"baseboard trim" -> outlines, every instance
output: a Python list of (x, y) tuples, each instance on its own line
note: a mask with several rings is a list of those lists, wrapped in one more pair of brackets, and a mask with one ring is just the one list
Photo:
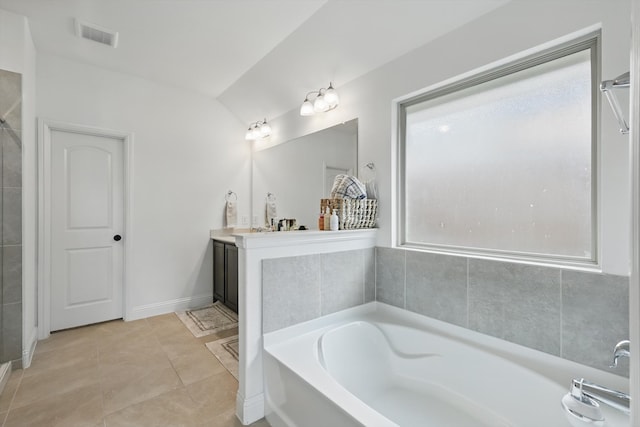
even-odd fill
[(236, 415), (243, 425), (249, 425), (263, 418), (265, 414), (265, 410), (264, 393), (261, 393), (250, 398), (246, 399), (238, 392), (236, 396)]
[(31, 332), (28, 339), (24, 344), (22, 355), (22, 368), (25, 369), (29, 367), (32, 361), (32, 360), (38, 340), (38, 328), (34, 327)]
[(125, 316), (125, 320), (130, 321), (174, 312), (179, 311), (183, 311), (192, 308), (204, 306), (213, 302), (213, 298), (212, 294), (199, 296), (182, 298), (155, 303), (137, 306), (132, 308), (131, 312)]

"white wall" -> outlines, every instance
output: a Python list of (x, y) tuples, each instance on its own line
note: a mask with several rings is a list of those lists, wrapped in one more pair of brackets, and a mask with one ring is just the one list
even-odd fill
[(217, 101), (198, 94), (157, 84), (147, 80), (68, 60), (39, 52), (37, 75), (37, 115), (41, 118), (111, 129), (133, 133), (132, 235), (124, 237), (131, 239), (129, 296), (127, 318), (132, 319), (171, 311), (212, 300), (212, 253), (208, 230), (223, 228), (224, 197), (227, 190), (233, 190), (239, 196), (239, 215), (250, 215), (250, 145), (244, 140), (245, 126)]
[[(392, 101), (407, 94), (465, 73), (596, 24), (602, 24), (603, 44), (602, 73), (603, 79), (609, 79), (629, 70), (630, 13), (628, 0), (586, 2), (578, 0), (563, 0), (554, 2), (511, 2), (467, 25), (417, 49), (343, 86), (338, 88), (342, 104), (335, 110), (320, 116), (302, 117), (298, 115), (298, 106), (286, 114), (270, 121), (274, 132), (273, 138), (285, 141), (352, 118), (359, 118), (359, 164), (374, 161), (377, 170), (380, 198), (379, 237), (378, 246), (394, 246), (393, 213), (392, 208), (395, 198), (392, 175), (394, 169), (392, 140), (395, 130), (392, 126)], [(628, 150), (628, 140), (620, 135), (608, 105), (602, 101), (602, 128), (601, 179), (602, 269), (610, 274), (629, 275), (630, 217)]]
[(36, 267), (37, 234), (36, 225), (36, 205), (37, 201), (36, 182), (36, 151), (35, 106), (36, 98), (35, 87), (36, 53), (27, 21), (24, 17), (0, 10), (0, 69), (16, 72), (22, 74), (22, 148), (23, 172), (22, 179), (23, 196), (22, 223), (23, 229), (22, 242), (23, 246), (22, 267), (22, 332), (23, 364), (26, 368), (30, 363), (37, 336)]

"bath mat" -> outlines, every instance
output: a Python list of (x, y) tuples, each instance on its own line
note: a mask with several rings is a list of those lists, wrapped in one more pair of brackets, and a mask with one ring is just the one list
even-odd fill
[(238, 380), (238, 370), (239, 350), (238, 335), (234, 335), (229, 337), (206, 343), (206, 347), (211, 351), (227, 370)]
[(232, 311), (219, 301), (217, 301), (211, 305), (196, 309), (175, 313), (179, 318), (192, 333), (197, 338), (212, 334), (238, 326), (238, 319), (237, 314)]

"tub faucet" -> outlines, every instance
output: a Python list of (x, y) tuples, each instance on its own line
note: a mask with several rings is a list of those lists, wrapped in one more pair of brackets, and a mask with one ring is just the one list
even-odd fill
[[(598, 402), (605, 404), (626, 414), (630, 414), (630, 397), (628, 394), (589, 382), (582, 379), (573, 379), (570, 392), (562, 398), (562, 406), (571, 414), (585, 421), (591, 422), (604, 420)], [(617, 367), (619, 357), (630, 357), (629, 340), (622, 340), (614, 347), (612, 368)]]
[(614, 348), (613, 357), (613, 362), (610, 368), (614, 368), (617, 367), (619, 357), (625, 357), (630, 358), (630, 340), (623, 340), (616, 344)]
[[(594, 409), (598, 412), (598, 402), (605, 404), (626, 414), (630, 414), (630, 397), (628, 394), (589, 382), (582, 379), (573, 379), (570, 394), (574, 399), (580, 402), (581, 411), (576, 410), (577, 408), (571, 408), (573, 413), (577, 412), (584, 416)], [(598, 420), (598, 417), (589, 417), (594, 421)]]

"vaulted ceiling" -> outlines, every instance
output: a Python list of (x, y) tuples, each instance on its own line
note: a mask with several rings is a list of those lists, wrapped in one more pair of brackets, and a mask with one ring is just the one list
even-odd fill
[[(218, 99), (246, 123), (261, 117), (276, 117), (297, 106), (307, 92), (326, 85), (331, 81), (338, 87), (508, 2), (508, 0), (0, 0), (0, 8), (28, 17), (37, 50), (204, 94)], [(74, 32), (75, 18), (120, 32), (116, 49), (77, 37)]]

